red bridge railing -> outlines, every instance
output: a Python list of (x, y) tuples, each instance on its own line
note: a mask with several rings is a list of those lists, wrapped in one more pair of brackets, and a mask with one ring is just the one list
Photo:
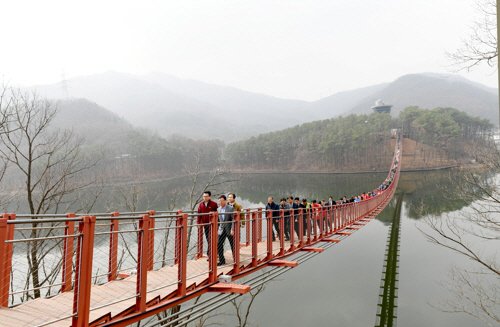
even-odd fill
[[(391, 168), (392, 182), (389, 187), (378, 195), (360, 202), (338, 205), (321, 209), (291, 209), (287, 218), (283, 209), (276, 218), (270, 210), (244, 209), (245, 226), (241, 228), (242, 221), (238, 211), (234, 217), (234, 258), (231, 254), (231, 246), (222, 251), (228, 254), (228, 264), (217, 267), (218, 214), (212, 213), (208, 224), (197, 223), (198, 213), (178, 211), (117, 212), (76, 216), (73, 212), (63, 215), (27, 215), (3, 214), (0, 219), (0, 307), (22, 309), (36, 298), (46, 298), (37, 302), (40, 315), (25, 319), (18, 326), (41, 326), (64, 322), (72, 326), (126, 326), (211, 290), (221, 272), (232, 276), (234, 280), (271, 265), (287, 265), (285, 261), (277, 261), (300, 251), (315, 251), (313, 245), (335, 235), (348, 234), (347, 228), (359, 220), (370, 216), (387, 205), (396, 190), (399, 178), (401, 151), (398, 139)], [(273, 242), (273, 220), (279, 225), (279, 241)], [(285, 223), (289, 224), (290, 240), (285, 242)], [(111, 307), (116, 308), (107, 313), (102, 313)], [(107, 289), (109, 294), (98, 292)], [(204, 252), (211, 254), (205, 259)]]

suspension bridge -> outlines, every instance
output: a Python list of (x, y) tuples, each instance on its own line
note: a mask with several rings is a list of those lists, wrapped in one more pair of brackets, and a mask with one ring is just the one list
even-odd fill
[[(158, 211), (79, 214), (30, 215), (10, 213), (0, 215), (0, 320), (2, 326), (70, 326), (74, 327), (93, 326), (127, 326), (207, 293), (214, 293), (212, 305), (248, 292), (265, 280), (251, 275), (264, 268), (273, 267), (281, 270), (268, 278), (295, 267), (309, 256), (317, 255), (361, 228), (384, 209), (391, 200), (397, 188), (401, 165), (401, 143), (398, 135), (388, 178), (392, 181), (389, 187), (375, 196), (359, 202), (326, 207), (291, 210), (290, 217), (298, 217), (298, 230), (294, 230), (294, 219), (286, 219), (284, 210), (279, 210), (279, 217), (273, 217), (272, 211), (259, 208), (244, 209), (244, 221), (236, 211), (234, 220), (234, 257), (229, 246), (223, 250), (227, 265), (217, 266), (217, 234), (220, 223), (216, 212), (210, 214), (210, 222), (201, 224), (197, 222), (198, 213), (187, 211)], [(273, 240), (273, 220), (279, 222), (280, 230), (276, 241)], [(285, 222), (290, 223), (290, 240), (284, 238)], [(179, 311), (174, 322), (181, 321), (181, 326), (188, 322)], [(204, 309), (209, 305), (207, 300), (195, 304)], [(235, 282), (247, 276), (246, 285)], [(202, 236), (208, 228), (209, 242)]]

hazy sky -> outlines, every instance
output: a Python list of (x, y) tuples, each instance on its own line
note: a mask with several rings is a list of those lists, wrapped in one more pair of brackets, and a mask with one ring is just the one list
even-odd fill
[[(404, 74), (427, 72), (446, 72), (448, 63), (444, 51), (458, 48), (461, 37), (466, 37), (471, 20), (477, 15), (472, 6), (474, 0), (411, 0), (245, 1), (103, 1), (3, 1), (0, 17), (2, 48), (0, 52), (0, 74), (13, 85), (47, 84), (60, 81), (63, 71), (67, 78), (113, 70), (135, 74), (157, 71), (173, 75), (285, 98), (315, 100), (340, 91), (391, 81)], [(497, 78), (494, 69), (484, 66), (471, 73), (462, 73), (466, 78), (497, 88)]]

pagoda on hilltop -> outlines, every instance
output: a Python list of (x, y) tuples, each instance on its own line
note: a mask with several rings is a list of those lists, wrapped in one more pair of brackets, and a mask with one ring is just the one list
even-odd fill
[(386, 113), (390, 114), (390, 113), (392, 106), (393, 105), (386, 105), (383, 100), (380, 99), (375, 102), (375, 106), (370, 107), (375, 111), (379, 113)]

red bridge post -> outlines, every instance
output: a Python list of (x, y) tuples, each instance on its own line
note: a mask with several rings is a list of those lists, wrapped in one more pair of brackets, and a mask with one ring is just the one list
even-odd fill
[(307, 239), (306, 243), (307, 245), (311, 243), (311, 208), (306, 208), (306, 215), (307, 235)]
[(253, 267), (257, 266), (258, 248), (258, 230), (257, 232), (258, 225), (257, 220), (258, 216), (256, 211), (252, 211), (251, 224), (252, 222), (252, 245), (251, 243), (252, 249), (252, 267)]
[(241, 215), (239, 211), (237, 211), (235, 216), (233, 229), (234, 231), (233, 247), (234, 251), (234, 259), (233, 274), (237, 274), (239, 273), (240, 263), (240, 247), (241, 249), (240, 242), (240, 223)]
[[(137, 268), (136, 289), (136, 299), (135, 312), (144, 312), (146, 309), (147, 287), (147, 274), (149, 262), (150, 234), (149, 228), (150, 226), (150, 217), (146, 214), (141, 217), (139, 221), (138, 250)], [(179, 267), (182, 265), (180, 263)]]
[(257, 210), (258, 210), (258, 216), (257, 214), (258, 222), (258, 242), (262, 242), (262, 233), (263, 235), (262, 228), (263, 225), (262, 220), (262, 208), (259, 207)]
[(344, 229), (347, 225), (347, 204), (343, 204), (342, 207), (342, 229)]
[(351, 207), (352, 207), (351, 203), (347, 203), (349, 204), (346, 204), (347, 213), (346, 218), (347, 216), (346, 223), (346, 227), (350, 224), (351, 220)]
[(324, 236), (328, 236), (330, 231), (329, 225), (330, 219), (330, 206), (327, 206), (324, 213)]
[(252, 222), (251, 221), (251, 213), (250, 208), (247, 208), (246, 211), (246, 243), (245, 241), (246, 246), (250, 246)]
[(338, 229), (337, 227), (338, 211), (338, 205), (334, 205), (332, 211), (333, 211), (332, 215), (333, 225), (333, 233), (336, 233)]
[(266, 260), (271, 260), (273, 256), (273, 227), (272, 220), (273, 218), (272, 211), (267, 211), (266, 209), (266, 213), (267, 221), (266, 219), (267, 227), (267, 256)]
[(334, 207), (333, 205), (329, 207), (329, 235), (332, 235), (333, 233), (334, 227), (333, 229), (334, 213)]
[[(73, 258), (74, 240), (72, 237), (64, 238), (63, 245), (62, 272), (62, 283), (61, 292), (71, 291), (72, 287), (72, 278)], [(74, 221), (66, 221), (65, 224), (64, 235), (67, 236), (74, 235)], [(74, 213), (67, 213), (67, 218), (74, 218), (76, 217)]]
[[(119, 221), (116, 219), (110, 219), (110, 242), (109, 255), (108, 270), (109, 274), (108, 277), (108, 281), (116, 280), (117, 276), (118, 251), (118, 235), (119, 225)], [(117, 217), (121, 214), (118, 212), (112, 212), (110, 217)]]
[(344, 205), (345, 207), (345, 213), (344, 228), (346, 228), (348, 226), (350, 218), (350, 210), (349, 203), (348, 203)]
[(322, 239), (324, 236), (324, 231), (325, 215), (325, 211), (321, 208), (318, 216), (319, 222), (319, 228), (320, 230), (319, 235), (319, 239)]
[(303, 209), (301, 208), (299, 208), (298, 218), (299, 220), (299, 229), (298, 233), (299, 237), (299, 247), (301, 247), (304, 245), (304, 241), (303, 236), (304, 236), (303, 215)]
[(218, 230), (218, 216), (217, 212), (212, 212), (211, 216), (211, 220), (210, 237), (208, 246), (210, 247), (209, 264), (209, 272), (208, 283), (212, 283), (216, 282), (217, 278), (217, 252)]
[(77, 248), (77, 255), (75, 275), (75, 283), (73, 309), (72, 327), (85, 327), (89, 325), (90, 302), (92, 279), (92, 266), (94, 242), (95, 225), (96, 217), (94, 216), (82, 216), (83, 221), (79, 223), (78, 231), (79, 233)]
[(312, 231), (314, 231), (314, 236), (311, 241), (313, 243), (317, 241), (317, 237), (318, 231), (317, 227), (318, 221), (318, 212), (316, 208), (310, 208), (311, 214), (311, 219)]
[(187, 250), (188, 214), (184, 214), (180, 215), (178, 219), (178, 224), (180, 227), (180, 236), (177, 244), (176, 242), (176, 247), (179, 248), (178, 278), (178, 283), (177, 296), (186, 296), (187, 276)]
[(280, 256), (284, 254), (284, 226), (285, 228), (284, 219), (284, 211), (282, 208), (280, 211), (280, 218), (279, 222), (280, 230), (280, 249), (279, 254)]
[(156, 211), (154, 210), (150, 210), (148, 211), (149, 221), (149, 238), (148, 247), (147, 266), (147, 270), (149, 271), (153, 270), (154, 266), (154, 256), (155, 234), (155, 230), (151, 230), (155, 228), (155, 219)]
[(354, 213), (354, 203), (350, 203), (349, 206), (349, 218), (348, 225), (351, 225), (353, 221)]
[(8, 307), (11, 274), (12, 258), (12, 243), (6, 243), (6, 241), (13, 239), (14, 235), (14, 225), (8, 225), (8, 220), (15, 220), (16, 214), (3, 214), (0, 220), (0, 307)]
[(176, 214), (177, 214), (176, 219), (175, 239), (174, 248), (175, 246), (174, 263), (175, 264), (179, 264), (180, 257), (180, 253), (181, 231), (181, 224), (182, 210), (178, 210)]
[(294, 212), (294, 208), (290, 209), (290, 215), (289, 219), (290, 227), (289, 225), (290, 235), (290, 245), (289, 249), (293, 251), (295, 247), (294, 244), (294, 221), (295, 217)]
[[(204, 228), (207, 226), (197, 226), (197, 252), (195, 256), (196, 259), (199, 259), (203, 257), (203, 234)], [(196, 220), (198, 222), (197, 223), (201, 224), (201, 220), (199, 215)], [(211, 245), (207, 244), (207, 248), (208, 247)]]

